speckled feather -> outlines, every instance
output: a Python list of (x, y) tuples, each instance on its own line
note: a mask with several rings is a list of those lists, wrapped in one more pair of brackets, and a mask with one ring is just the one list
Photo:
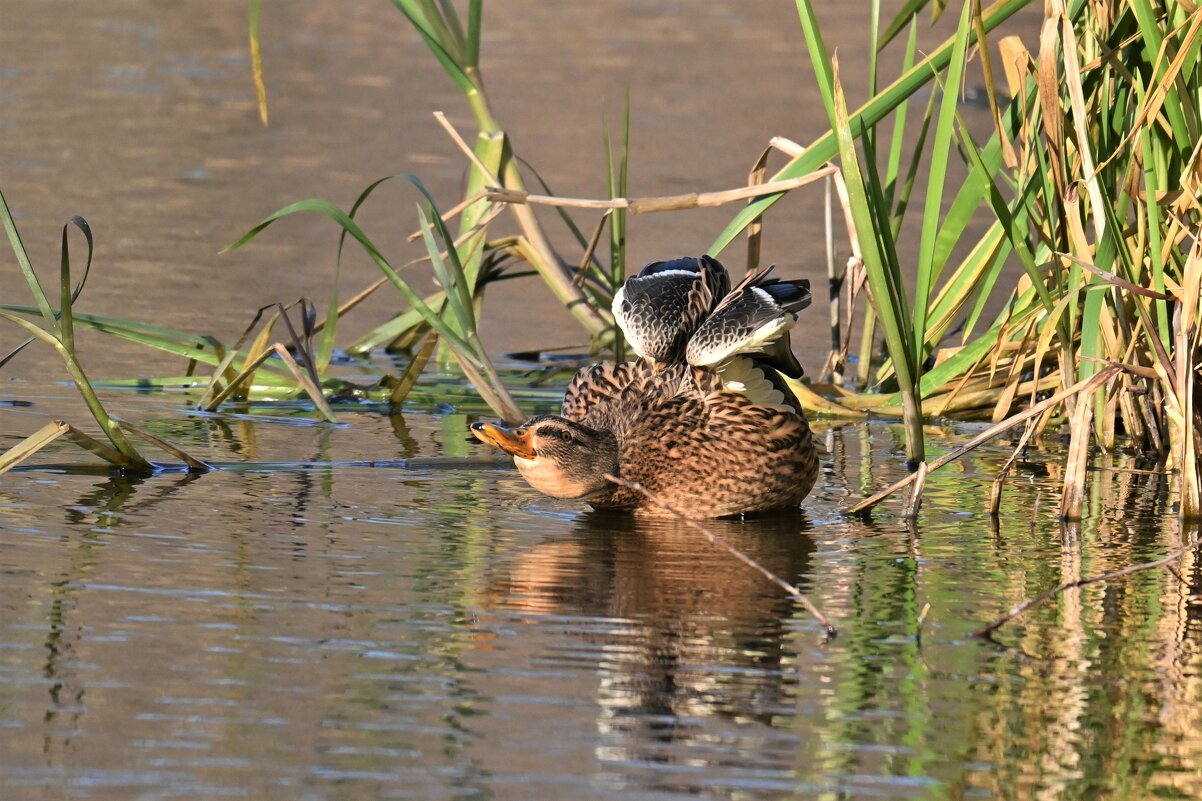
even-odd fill
[[(753, 403), (741, 394), (723, 389), (718, 375), (679, 362), (664, 368), (638, 362), (621, 364), (603, 363), (583, 369), (570, 384), (563, 406), (562, 416), (593, 428), (611, 431), (618, 444), (621, 477), (638, 483), (691, 516), (716, 517), (796, 506), (813, 487), (819, 467), (807, 421), (785, 386), (789, 406), (764, 406)], [(597, 508), (632, 509), (654, 514), (663, 513), (640, 494), (625, 487), (615, 487), (588, 501)], [(785, 387), (771, 369), (767, 371), (774, 383)]]
[(628, 279), (615, 296), (613, 304), (613, 313), (632, 348), (642, 357), (659, 363), (671, 363), (682, 359), (688, 340), (730, 289), (729, 278), (724, 266), (707, 256), (650, 263), (638, 275)]
[(798, 312), (810, 304), (811, 296), (807, 279), (784, 281), (770, 277), (773, 267), (749, 274), (730, 291), (690, 337), (686, 347), (685, 358), (689, 364), (696, 366), (714, 366), (738, 354), (764, 354), (769, 365), (792, 378), (800, 377), (802, 371), (789, 346), (787, 332), (796, 320)]

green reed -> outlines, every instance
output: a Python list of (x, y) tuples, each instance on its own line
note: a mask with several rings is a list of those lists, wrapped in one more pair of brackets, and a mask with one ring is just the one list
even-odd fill
[[(89, 224), (82, 217), (73, 217), (62, 227), (59, 281), (59, 308), (53, 308), (31, 262), (4, 196), (0, 191), (0, 220), (35, 303), (35, 307), (0, 306), (0, 317), (23, 330), (30, 338), (0, 359), (1, 368), (35, 341), (49, 346), (57, 353), (76, 387), (103, 434), (104, 440), (98, 439), (62, 421), (53, 421), (0, 455), (0, 474), (62, 436), (78, 446), (122, 469), (140, 472), (153, 470), (153, 465), (128, 441), (127, 433), (144, 439), (184, 461), (190, 469), (203, 470), (206, 466), (186, 453), (131, 424), (111, 416), (101, 402), (76, 353), (74, 302), (82, 291), (91, 268), (93, 252), (93, 238)], [(84, 236), (88, 249), (83, 274), (75, 287), (72, 282), (69, 234), (74, 227)], [(41, 317), (40, 324), (19, 315), (23, 313)]]
[[(922, 460), (922, 421), (943, 414), (986, 416), (997, 422), (1050, 394), (1083, 383), (1109, 364), (1122, 366), (1112, 379), (1080, 400), (1072, 393), (1040, 419), (1040, 427), (1071, 418), (1073, 442), (1061, 511), (1068, 519), (1080, 516), (1085, 455), (1093, 444), (1111, 450), (1121, 430), (1136, 447), (1163, 457), (1180, 478), (1182, 516), (1200, 515), (1197, 443), (1202, 424), (1194, 399), (1199, 381), (1199, 191), (1202, 18), (1180, 2), (1049, 2), (1035, 55), (1013, 39), (991, 40), (988, 36), (1028, 2), (1002, 0), (984, 9), (973, 0), (963, 3), (955, 35), (915, 63), (913, 27), (926, 2), (911, 1), (868, 47), (873, 96), (850, 114), (810, 0), (797, 0), (799, 16), (831, 128), (774, 176), (776, 180), (811, 171), (837, 155), (842, 166), (857, 252), (872, 301), (861, 317), (869, 341), (879, 327), (888, 355), (873, 362), (871, 347), (862, 348), (858, 392), (838, 399), (843, 406), (904, 417), (909, 458)], [(982, 70), (995, 130), (987, 142), (975, 142), (956, 105), (974, 56)], [(885, 89), (875, 92), (878, 53), (909, 25), (903, 73)], [(924, 85), (933, 92), (909, 164), (902, 163), (908, 101)], [(780, 197), (755, 200), (720, 234), (710, 252), (718, 253)], [(920, 162), (929, 166), (919, 219), (906, 220), (910, 195)], [(917, 230), (914, 265), (899, 263), (900, 242)], [(1010, 101), (1000, 102), (993, 87), (995, 63), (1004, 70)], [(967, 174), (958, 187), (949, 183), (947, 163), (961, 158)], [(983, 312), (989, 300), (1006, 302), (1004, 311), (990, 323)], [(972, 220), (984, 221), (984, 233), (968, 238)], [(873, 32), (879, 29), (879, 6), (874, 4)]]

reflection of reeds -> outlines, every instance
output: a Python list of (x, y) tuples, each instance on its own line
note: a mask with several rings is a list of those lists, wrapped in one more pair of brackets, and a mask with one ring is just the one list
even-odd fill
[[(1028, 599), (1014, 606), (1004, 615), (977, 630), (976, 635), (987, 638), (1003, 626), (1028, 611), (1068, 592), (1094, 583), (1115, 581), (1120, 578), (1142, 571), (1159, 568), (1170, 568), (1188, 554), (1197, 552), (1202, 543), (1195, 540), (1159, 559), (1130, 565), (1116, 570), (1089, 577), (1076, 577), (1049, 590), (1034, 598)], [(1067, 524), (1065, 531), (1075, 532), (1073, 540), (1080, 539), (1076, 524)], [(1079, 548), (1079, 543), (1070, 548), (1066, 548), (1066, 556)], [(1079, 573), (1079, 566), (1073, 573)]]

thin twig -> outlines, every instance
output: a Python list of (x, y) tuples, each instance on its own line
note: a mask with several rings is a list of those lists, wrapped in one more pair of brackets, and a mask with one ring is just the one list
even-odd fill
[(837, 636), (837, 629), (808, 598), (793, 585), (785, 581), (740, 550), (718, 538), (715, 534), (674, 507), (663, 501), (637, 482), (625, 480), (607, 473), (604, 478), (609, 481), (640, 493), (657, 506), (669, 512), (690, 527), (702, 534), (711, 544), (723, 548), (739, 560), (782, 588), (794, 598), (804, 605), (811, 615), (825, 628), (828, 638)]
[(500, 186), (501, 182), (489, 167), (484, 164), (476, 154), (473, 149), (469, 147), (462, 137), (441, 111), (435, 111), (433, 115), (438, 123), (442, 126), (455, 143), (491, 184)]
[(585, 251), (577, 269), (574, 283), (578, 286), (583, 284), (588, 274), (588, 269), (593, 259), (593, 255), (599, 243), (607, 223), (611, 220), (613, 210), (606, 210), (601, 216), (587, 244)]
[(999, 628), (1030, 609), (1043, 603), (1067, 591), (1095, 583), (1108, 581), (1138, 572), (1168, 565), (1202, 545), (1202, 541), (1196, 541), (1174, 551), (1160, 559), (1128, 566), (1118, 570), (1062, 584), (1033, 599), (1029, 599), (1011, 608), (1007, 614), (974, 632), (975, 637), (988, 637)]
[(1023, 432), (1016, 447), (1011, 455), (1001, 468), (992, 485), (989, 514), (996, 519), (999, 515), (1002, 487), (1011, 468), (1026, 447), (1030, 438), (1037, 427), (1033, 420), (1028, 420)]
[(487, 190), (487, 197), (490, 201), (507, 203), (593, 209), (626, 209), (635, 214), (718, 206), (728, 203), (786, 192), (803, 186), (837, 172), (836, 167), (826, 167), (799, 177), (717, 192), (692, 193), (664, 197), (596, 199), (572, 198), (533, 194), (521, 190), (498, 187), (492, 187)]

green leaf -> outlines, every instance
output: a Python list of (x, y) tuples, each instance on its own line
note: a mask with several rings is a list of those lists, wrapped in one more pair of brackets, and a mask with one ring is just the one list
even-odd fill
[(962, 80), (971, 25), (971, 2), (965, 2), (956, 35), (933, 143), (920, 237), (915, 284), (912, 344), (915, 349), (914, 364), (921, 365), (925, 358), (924, 349), (928, 306), (933, 285), (942, 271), (943, 265), (934, 260), (936, 237), (939, 231), (944, 189), (956, 118), (956, 109)]
[[(438, 313), (425, 304), (421, 297), (415, 293), (396, 271), (358, 224), (334, 204), (322, 199), (307, 199), (290, 204), (270, 215), (235, 242), (226, 248), (224, 252), (235, 250), (251, 240), (276, 221), (299, 212), (315, 212), (326, 216), (338, 224), (360, 244), (369, 257), (409, 303), (420, 312), (427, 323), (443, 337), (479, 366), (478, 359), (469, 343), (447, 325)], [(407, 180), (425, 194), (416, 176), (400, 173), (396, 177)]]

